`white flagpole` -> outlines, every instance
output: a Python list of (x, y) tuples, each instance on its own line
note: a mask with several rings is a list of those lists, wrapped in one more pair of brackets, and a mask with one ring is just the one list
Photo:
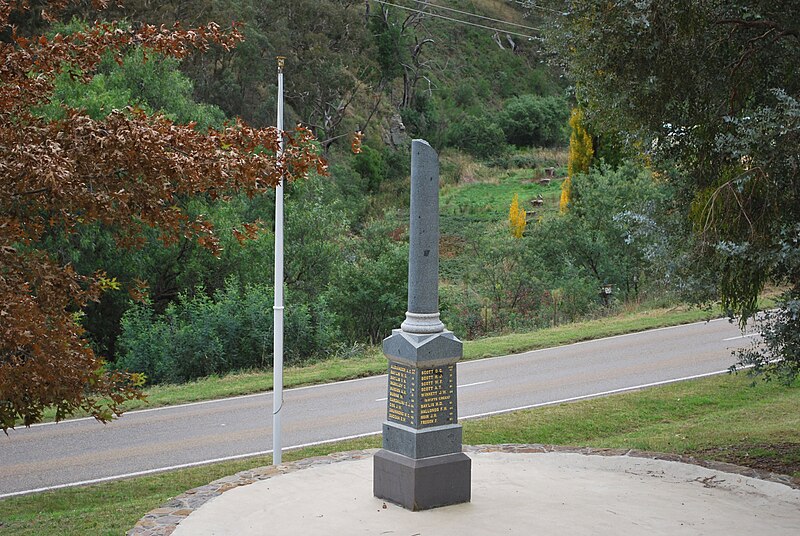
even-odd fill
[[(273, 408), (273, 466), (282, 464), (281, 413), (283, 403), (283, 364), (284, 298), (283, 294), (284, 272), (283, 232), (284, 206), (283, 200), (284, 192), (283, 176), (276, 189), (274, 275), (274, 308), (273, 344), (274, 366)], [(278, 56), (277, 60), (278, 64), (278, 98), (277, 127), (280, 138), (278, 157), (282, 156), (285, 148), (283, 134), (284, 125), (283, 80), (283, 70), (285, 58)]]

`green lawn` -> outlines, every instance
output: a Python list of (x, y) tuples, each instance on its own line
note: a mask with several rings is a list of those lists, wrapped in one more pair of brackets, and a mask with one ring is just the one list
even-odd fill
[[(479, 182), (443, 188), (440, 198), (442, 227), (443, 233), (447, 232), (449, 218), (456, 216), (472, 216), (477, 218), (503, 221), (507, 218), (509, 209), (515, 194), (519, 196), (520, 207), (529, 212), (537, 211), (541, 214), (547, 212), (557, 212), (563, 178), (552, 180), (549, 185), (543, 185), (538, 182), (539, 174), (531, 170), (516, 170), (507, 172), (491, 182)], [(537, 198), (540, 194), (544, 200), (544, 204), (540, 209), (531, 205), (531, 200)]]
[[(506, 443), (541, 443), (580, 446), (632, 448), (696, 456), (738, 463), (800, 476), (800, 380), (792, 386), (760, 382), (753, 386), (746, 375), (716, 377), (664, 386), (637, 392), (530, 410), (464, 422), (464, 441), (468, 444)], [(269, 456), (188, 469), (157, 475), (8, 499), (0, 501), (0, 534), (26, 536), (121, 535), (147, 512), (186, 490), (236, 472), (270, 463)], [(379, 437), (367, 438), (287, 452), (283, 457), (287, 461), (339, 451), (379, 446)]]
[(729, 454), (711, 457), (731, 462), (750, 450), (756, 449), (769, 450), (770, 445), (794, 444), (794, 448), (777, 457), (774, 464), (784, 464), (784, 472), (800, 478), (800, 411), (800, 380), (790, 387), (774, 383), (759, 382), (752, 386), (752, 380), (745, 373), (677, 383), (648, 390), (496, 416), (491, 418), (467, 422), (464, 427), (465, 443), (536, 443), (636, 449), (694, 455), (725, 447)]

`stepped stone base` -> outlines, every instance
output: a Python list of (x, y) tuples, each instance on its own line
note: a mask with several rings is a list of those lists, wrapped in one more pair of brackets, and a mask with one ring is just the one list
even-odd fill
[(419, 459), (414, 459), (383, 449), (375, 454), (373, 460), (373, 490), (374, 496), (393, 502), (409, 510), (416, 511), (469, 502), (471, 498), (471, 459), (462, 452)]

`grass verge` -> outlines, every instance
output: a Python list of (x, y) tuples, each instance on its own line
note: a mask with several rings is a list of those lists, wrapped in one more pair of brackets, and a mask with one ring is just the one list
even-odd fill
[(719, 311), (682, 307), (676, 307), (668, 309), (658, 309), (632, 312), (614, 316), (562, 325), (527, 333), (514, 333), (464, 342), (464, 359), (468, 360), (503, 355), (559, 346), (572, 343), (658, 328), (710, 320), (722, 316)]
[[(479, 359), (559, 346), (589, 340), (658, 328), (708, 320), (722, 316), (720, 311), (681, 306), (632, 312), (523, 333), (515, 333), (485, 338), (464, 342), (464, 360)], [(147, 399), (143, 401), (130, 401), (123, 406), (126, 411), (238, 396), (268, 391), (273, 388), (273, 373), (269, 371), (249, 371), (229, 374), (224, 376), (212, 376), (178, 385), (157, 385), (146, 388)], [(292, 366), (284, 368), (284, 387), (288, 388), (339, 381), (382, 374), (386, 373), (387, 363), (380, 347), (367, 347), (361, 354), (346, 358), (332, 358), (301, 366)], [(54, 411), (46, 410), (43, 419), (46, 423), (55, 419)], [(86, 414), (76, 413), (73, 417), (82, 417)]]
[[(639, 449), (681, 454), (732, 462), (800, 477), (800, 380), (791, 386), (761, 382), (753, 385), (746, 375), (720, 376), (607, 397), (535, 409), (464, 422), (464, 442), (471, 444), (504, 443), (538, 443)], [(239, 471), (271, 463), (270, 456), (175, 471), (169, 473), (0, 500), (0, 534), (22, 536), (63, 535), (123, 535), (142, 515), (182, 492)], [(288, 461), (340, 451), (379, 446), (379, 437), (366, 438), (286, 452), (283, 458)]]
[(753, 381), (746, 372), (672, 384), (642, 391), (496, 416), (491, 418), (465, 422), (463, 440), (467, 443), (537, 443), (616, 448), (631, 448), (688, 455), (740, 464), (790, 475), (800, 480), (800, 412), (800, 379), (790, 387), (776, 382)]
[[(649, 310), (571, 324), (525, 333), (517, 333), (464, 342), (464, 359), (469, 360), (504, 355), (645, 330), (706, 320), (720, 316), (718, 312), (683, 307), (679, 308)], [(144, 407), (155, 407), (256, 393), (271, 390), (273, 383), (272, 371), (230, 374), (220, 377), (211, 377), (179, 385), (162, 385), (149, 388), (147, 401), (130, 403), (125, 407), (129, 410)], [(350, 379), (386, 373), (387, 362), (379, 347), (371, 347), (359, 356), (347, 358), (334, 358), (303, 366), (287, 367), (284, 371), (284, 386), (288, 388)]]

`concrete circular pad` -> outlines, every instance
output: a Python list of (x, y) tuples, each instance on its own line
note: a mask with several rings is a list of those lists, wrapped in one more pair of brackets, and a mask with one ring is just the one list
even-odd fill
[(182, 520), (172, 536), (249, 535), (271, 534), (312, 536), (359, 535), (445, 536), (449, 535), (544, 534), (549, 536), (582, 534), (605, 535), (733, 535), (742, 534), (797, 535), (800, 524), (800, 491), (785, 485), (683, 463), (626, 456), (602, 456), (567, 453), (528, 454), (522, 453), (472, 452), (472, 503), (414, 513), (372, 497), (372, 462), (371, 458), (314, 466), (232, 489), (209, 501)]

